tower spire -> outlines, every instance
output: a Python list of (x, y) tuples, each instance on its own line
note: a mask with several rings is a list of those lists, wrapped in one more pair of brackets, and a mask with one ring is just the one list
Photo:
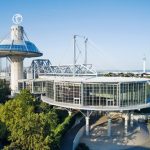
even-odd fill
[(87, 65), (87, 46), (88, 38), (86, 38), (85, 41), (85, 59), (84, 64)]

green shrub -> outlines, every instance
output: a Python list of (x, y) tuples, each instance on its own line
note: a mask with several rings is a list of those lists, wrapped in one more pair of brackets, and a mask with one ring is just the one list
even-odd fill
[(74, 125), (76, 116), (78, 115), (76, 114), (72, 115), (74, 116), (70, 116), (66, 117), (66, 118), (63, 123), (59, 124), (55, 130), (55, 137), (56, 141), (54, 142), (56, 142), (59, 148), (60, 144), (60, 143), (65, 133)]
[(6, 80), (0, 79), (0, 103), (5, 103), (8, 99), (8, 95), (10, 95), (10, 90), (9, 85)]

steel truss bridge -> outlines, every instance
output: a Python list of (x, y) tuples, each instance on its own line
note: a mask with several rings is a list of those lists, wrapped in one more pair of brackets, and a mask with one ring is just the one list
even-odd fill
[[(73, 74), (74, 66), (72, 65), (52, 65), (50, 61), (51, 60), (45, 59), (37, 59), (33, 60), (29, 68), (26, 69), (26, 72), (33, 75), (31, 76), (34, 78), (38, 78), (39, 76), (46, 75), (64, 76), (72, 76)], [(75, 75), (78, 76), (97, 76), (97, 72), (93, 69), (91, 64), (81, 65), (80, 64), (76, 64), (75, 67)]]

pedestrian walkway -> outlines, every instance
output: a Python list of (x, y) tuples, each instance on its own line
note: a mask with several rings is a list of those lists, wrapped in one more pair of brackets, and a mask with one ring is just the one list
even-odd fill
[[(88, 147), (89, 145), (90, 150), (121, 150), (135, 147), (136, 146), (140, 146), (140, 148), (144, 147), (144, 143), (150, 141), (149, 130), (150, 132), (150, 127), (145, 124), (146, 123), (142, 123), (135, 121), (134, 120), (134, 125), (135, 126), (131, 127), (129, 125), (128, 134), (129, 135), (125, 136), (124, 131), (124, 120), (122, 119), (112, 121), (112, 136), (110, 137), (107, 136), (107, 124), (106, 117), (103, 117), (99, 123), (102, 122), (104, 123), (102, 124), (96, 125), (90, 132), (90, 136), (85, 136), (85, 135), (81, 138), (80, 142), (85, 143)], [(96, 124), (98, 124), (97, 121)], [(146, 146), (145, 148), (147, 148)], [(130, 150), (132, 150), (131, 148)]]

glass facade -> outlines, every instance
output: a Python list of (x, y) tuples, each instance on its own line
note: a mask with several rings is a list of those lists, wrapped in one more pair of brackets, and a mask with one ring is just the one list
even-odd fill
[(32, 93), (46, 93), (47, 89), (47, 84), (46, 86), (47, 82), (45, 81), (32, 81), (34, 82), (30, 81), (26, 81), (22, 82), (18, 82), (18, 91), (22, 90), (23, 89), (27, 89)]
[(18, 82), (18, 89), (20, 92), (23, 88), (24, 90), (24, 82)]
[[(67, 103), (79, 105), (84, 106), (98, 106), (117, 107), (122, 107), (138, 105), (147, 103), (146, 102), (147, 96), (147, 89), (146, 91), (147, 83), (145, 82), (141, 82), (121, 83), (83, 83), (63, 82), (55, 82), (53, 89), (49, 88), (47, 93), (51, 93), (49, 92), (51, 91), (55, 91), (54, 94), (54, 100), (57, 102)], [(47, 95), (47, 97), (51, 97), (48, 94)]]
[(33, 85), (33, 92), (37, 93), (38, 92), (42, 92), (43, 84), (42, 86), (43, 82), (34, 82), (32, 83)]
[(103, 83), (98, 83), (94, 84), (90, 83), (91, 84), (83, 84), (83, 105), (100, 106), (117, 106), (118, 95), (117, 92), (117, 84)]
[(138, 83), (122, 83), (120, 86), (120, 106), (127, 106), (140, 104), (144, 104), (146, 99), (146, 84), (144, 83), (140, 83), (140, 82)]
[(81, 84), (69, 82), (55, 82), (55, 101), (66, 103), (80, 104), (81, 96)]
[(146, 102), (149, 103), (150, 103), (150, 85), (148, 84), (147, 83), (146, 93), (147, 91), (146, 95), (147, 93), (147, 98)]
[(47, 81), (46, 84), (46, 90), (45, 88), (46, 92), (46, 96), (49, 98), (54, 99), (54, 82), (52, 81)]
[(33, 93), (45, 93), (46, 97), (51, 99), (52, 101), (61, 103), (65, 105), (65, 103), (82, 106), (87, 106), (106, 107), (104, 106), (111, 107), (122, 107), (135, 106), (143, 104), (150, 102), (150, 84), (149, 86), (147, 82), (132, 82), (110, 83), (109, 82), (103, 83), (85, 83), (87, 82), (83, 83), (80, 82), (78, 83), (66, 81), (58, 81), (31, 81), (30, 83), (28, 82), (19, 82), (19, 89), (25, 88), (29, 89)]

